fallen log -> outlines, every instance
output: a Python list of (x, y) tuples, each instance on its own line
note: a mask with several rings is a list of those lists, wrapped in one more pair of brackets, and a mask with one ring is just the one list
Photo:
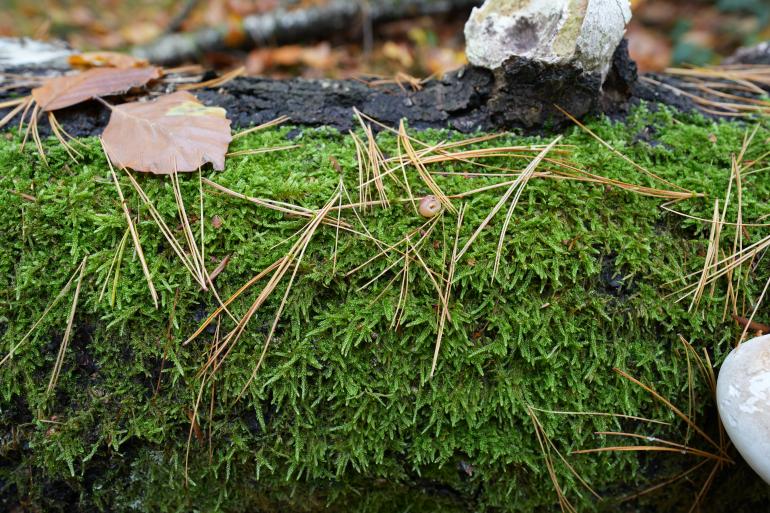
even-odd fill
[[(412, 17), (442, 14), (463, 10), (468, 11), (471, 7), (481, 4), (481, 0), (370, 0), (366, 2), (345, 0), (329, 0), (318, 5), (296, 9), (279, 8), (269, 12), (245, 17), (235, 29), (230, 26), (208, 27), (189, 34), (168, 34), (149, 44), (133, 49), (134, 55), (164, 65), (174, 64), (195, 58), (205, 51), (221, 50), (233, 46), (227, 42), (232, 31), (241, 32), (243, 37), (238, 39), (238, 46), (248, 48), (274, 44), (289, 44), (328, 38), (330, 34), (345, 34), (349, 37), (363, 32), (365, 26), (371, 27), (383, 23)], [(360, 30), (351, 30), (351, 27), (360, 27)]]

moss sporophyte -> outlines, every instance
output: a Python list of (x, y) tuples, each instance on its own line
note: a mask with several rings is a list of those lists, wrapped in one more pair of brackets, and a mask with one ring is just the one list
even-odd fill
[[(352, 135), (321, 129), (272, 127), (235, 138), (224, 170), (160, 177), (110, 170), (97, 139), (83, 139), (76, 164), (54, 139), (43, 140), (48, 166), (12, 132), (0, 141), (0, 323), (3, 355), (1, 414), (4, 489), (47, 511), (67, 502), (108, 511), (251, 511), (255, 510), (458, 511), (553, 511), (564, 498), (579, 511), (618, 511), (617, 500), (704, 464), (660, 493), (648, 493), (629, 502), (676, 511), (689, 506), (715, 461), (731, 462), (707, 441), (718, 437), (710, 386), (680, 335), (718, 366), (741, 332), (731, 314), (747, 318), (769, 274), (758, 253), (728, 270), (722, 260), (766, 238), (770, 191), (765, 146), (770, 130), (762, 123), (741, 158), (745, 171), (737, 181), (733, 159), (754, 127), (639, 107), (621, 123), (597, 118), (586, 125), (614, 151), (577, 126), (558, 137), (536, 138), (505, 134), (469, 137), (449, 131), (359, 130)], [(715, 497), (732, 497), (737, 479), (750, 489), (740, 500), (767, 500), (768, 491), (737, 463), (714, 478)], [(638, 442), (621, 433), (686, 445), (682, 452), (580, 452)], [(633, 378), (676, 407), (676, 412), (629, 378)], [(722, 499), (707, 504), (716, 512), (731, 506)], [(257, 154), (248, 150), (277, 147), (283, 151)], [(754, 320), (768, 318), (762, 306)]]

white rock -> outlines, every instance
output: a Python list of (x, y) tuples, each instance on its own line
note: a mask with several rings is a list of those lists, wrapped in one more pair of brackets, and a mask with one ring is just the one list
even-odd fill
[(746, 461), (764, 481), (770, 484), (770, 334), (749, 340), (740, 345), (727, 356), (719, 372), (717, 387), (717, 403), (722, 422), (731, 440)]
[(471, 64), (492, 69), (499, 68), (503, 62), (513, 55), (558, 64), (573, 64), (588, 72), (599, 72), (604, 79), (609, 68), (614, 51), (624, 35), (626, 25), (631, 18), (629, 0), (488, 0), (479, 8), (475, 8), (465, 26), (466, 53)]

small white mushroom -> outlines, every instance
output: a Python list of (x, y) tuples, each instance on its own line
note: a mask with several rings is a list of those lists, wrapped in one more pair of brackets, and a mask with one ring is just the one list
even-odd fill
[(431, 195), (427, 195), (421, 199), (418, 209), (420, 215), (424, 217), (429, 218), (436, 216), (441, 210), (441, 203), (435, 196)]
[(738, 346), (726, 358), (719, 372), (717, 387), (717, 401), (720, 417), (731, 440), (744, 459), (763, 480), (770, 484), (770, 334), (749, 340)]

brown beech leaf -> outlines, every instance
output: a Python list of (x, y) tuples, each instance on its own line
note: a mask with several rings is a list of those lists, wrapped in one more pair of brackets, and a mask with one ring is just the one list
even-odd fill
[(157, 174), (170, 174), (175, 171), (182, 172), (194, 171), (207, 162), (211, 162), (218, 171), (224, 169), (225, 155), (231, 140), (230, 121), (226, 117), (226, 111), (218, 107), (206, 107), (193, 95), (187, 92), (177, 92), (150, 102), (134, 102), (112, 107), (112, 114), (103, 134), (104, 145), (110, 158), (114, 165)]
[(32, 90), (32, 96), (43, 111), (51, 111), (63, 108), (97, 97), (123, 93), (132, 88), (142, 86), (151, 80), (160, 78), (161, 70), (156, 67), (141, 67), (139, 68), (101, 68), (91, 69), (78, 74), (51, 78), (41, 86)]
[(85, 69), (103, 67), (125, 68), (142, 67), (148, 66), (148, 60), (137, 58), (127, 54), (117, 52), (105, 51), (103, 52), (86, 52), (69, 56), (68, 61), (70, 66)]

